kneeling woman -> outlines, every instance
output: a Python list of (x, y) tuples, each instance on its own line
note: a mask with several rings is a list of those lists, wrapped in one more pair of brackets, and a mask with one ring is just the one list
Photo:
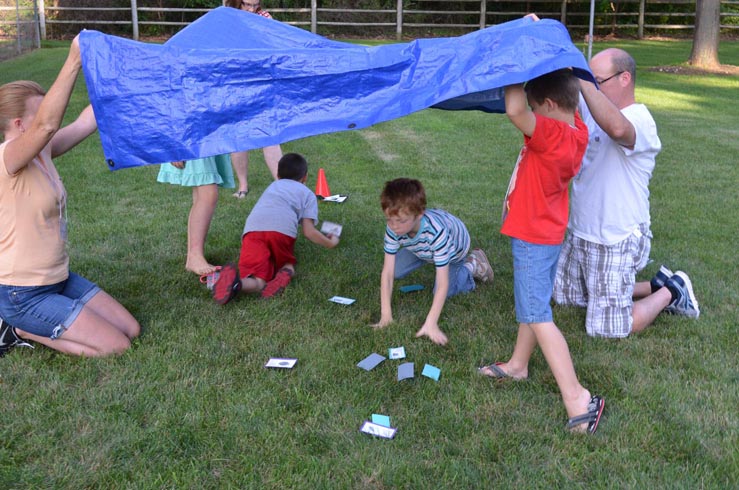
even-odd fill
[(45, 95), (39, 84), (27, 81), (11, 82), (0, 87), (0, 128), (5, 140), (0, 146), (0, 319), (0, 357), (15, 346), (29, 346), (30, 340), (68, 354), (88, 356), (103, 356), (124, 352), (140, 331), (139, 323), (123, 306), (93, 283), (69, 271), (66, 249), (66, 191), (51, 159), (68, 151), (96, 130), (96, 123), (92, 109), (89, 105), (72, 124), (60, 128), (81, 64), (79, 41), (75, 37), (66, 61), (53, 85)]

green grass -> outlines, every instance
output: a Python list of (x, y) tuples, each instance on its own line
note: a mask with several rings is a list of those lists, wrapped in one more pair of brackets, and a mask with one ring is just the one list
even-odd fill
[[(685, 76), (646, 71), (647, 66), (682, 63), (691, 49), (688, 42), (628, 42), (618, 43), (633, 52), (640, 66), (638, 98), (652, 109), (664, 145), (652, 182), (653, 260), (642, 277), (649, 278), (662, 262), (690, 273), (703, 311), (699, 321), (663, 316), (643, 334), (617, 342), (586, 337), (582, 310), (555, 308), (555, 318), (566, 337), (582, 384), (607, 398), (605, 417), (595, 437), (573, 436), (563, 430), (566, 417), (554, 380), (540, 352), (533, 355), (528, 382), (497, 384), (476, 374), (477, 365), (510, 355), (517, 330), (513, 310), (511, 258), (507, 239), (500, 234), (499, 208), (522, 139), (503, 115), (429, 110), (363, 130), (287, 142), (284, 150), (304, 153), (311, 164), (309, 186), (314, 185), (317, 168), (324, 167), (332, 192), (350, 194), (345, 204), (320, 204), (320, 218), (344, 224), (342, 243), (334, 250), (321, 249), (301, 238), (297, 243), (298, 276), (283, 296), (270, 302), (244, 297), (222, 308), (213, 303), (204, 287), (183, 268), (190, 193), (185, 189), (156, 183), (156, 166), (108, 172), (96, 136), (56, 162), (69, 192), (71, 269), (93, 279), (130, 309), (143, 325), (143, 334), (127, 354), (106, 360), (65, 357), (42, 347), (15, 351), (0, 361), (0, 488), (491, 488), (530, 487), (731, 488), (739, 481), (737, 326), (738, 135), (737, 77)], [(495, 284), (448, 301), (440, 322), (451, 341), (445, 348), (412, 337), (429, 309), (433, 271), (424, 271), (402, 283), (424, 282), (427, 292), (394, 296), (395, 324), (380, 332), (367, 327), (379, 317), (379, 282), (384, 224), (377, 197), (385, 180), (400, 176), (418, 177), (426, 184), (430, 206), (446, 208), (466, 221), (475, 245), (486, 249), (496, 271)], [(219, 263), (236, 259), (243, 220), (270, 178), (258, 152), (253, 152), (249, 198), (238, 202), (223, 190), (207, 245), (208, 257)], [(57, 46), (0, 64), (0, 82), (29, 77), (49, 86), (67, 53)], [(395, 382), (396, 361), (386, 361), (370, 373), (354, 367), (366, 355), (402, 345), (417, 366), (415, 380)], [(388, 414), (399, 431), (393, 441), (372, 439), (357, 430), (372, 413)], [(271, 355), (300, 358), (293, 371), (266, 370), (262, 366)], [(739, 42), (721, 44), (721, 62), (739, 65)], [(68, 117), (77, 114), (87, 101), (83, 83), (78, 84)], [(425, 362), (443, 370), (439, 383), (417, 376)], [(348, 308), (327, 302), (332, 294), (358, 298)]]

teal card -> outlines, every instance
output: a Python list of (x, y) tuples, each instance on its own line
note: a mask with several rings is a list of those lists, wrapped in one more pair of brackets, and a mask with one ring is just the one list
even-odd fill
[(371, 419), (372, 423), (386, 427), (391, 427), (390, 417), (385, 415), (377, 414), (372, 414)]
[(422, 374), (421, 372), (422, 375), (438, 381), (441, 373), (440, 369), (436, 367), (429, 364), (426, 364), (423, 369)]

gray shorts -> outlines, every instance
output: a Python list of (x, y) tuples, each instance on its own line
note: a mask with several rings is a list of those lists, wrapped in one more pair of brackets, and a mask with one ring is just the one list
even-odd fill
[(647, 265), (651, 246), (652, 235), (648, 224), (644, 223), (624, 240), (616, 244), (608, 246), (587, 241), (568, 233), (559, 258), (555, 280), (553, 298), (557, 304), (587, 307), (586, 322), (587, 335), (600, 337), (619, 338), (627, 337), (631, 333), (632, 323), (633, 292), (637, 273)]

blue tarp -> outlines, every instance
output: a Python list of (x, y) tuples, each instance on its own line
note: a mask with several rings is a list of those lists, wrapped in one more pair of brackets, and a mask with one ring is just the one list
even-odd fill
[(453, 38), (424, 39), (411, 42), (370, 47), (333, 41), (292, 26), (224, 6), (209, 12), (162, 45), (137, 42), (92, 31), (83, 31), (80, 38), (84, 75), (98, 125), (105, 157), (112, 169), (169, 162), (263, 147), (319, 134), (362, 128), (431, 107), (504, 111), (502, 86), (519, 83), (560, 68), (574, 67), (579, 77), (593, 80), (583, 54), (574, 46), (564, 26), (558, 21), (521, 19)]

